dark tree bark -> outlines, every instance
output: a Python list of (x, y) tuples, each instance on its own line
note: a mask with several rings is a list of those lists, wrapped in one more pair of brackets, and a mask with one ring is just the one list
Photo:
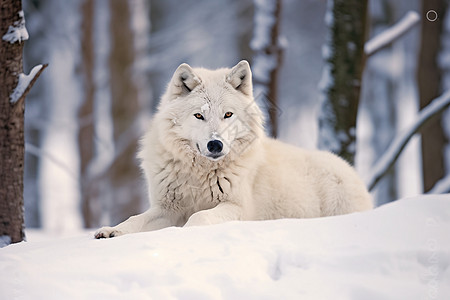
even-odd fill
[(268, 2), (255, 1), (255, 14), (254, 35), (250, 46), (255, 53), (253, 60), (253, 80), (255, 84), (255, 98), (259, 105), (262, 106), (263, 113), (267, 114), (269, 119), (268, 125), (269, 133), (272, 137), (277, 137), (278, 127), (278, 116), (281, 112), (278, 108), (277, 92), (278, 84), (278, 74), (281, 66), (283, 49), (280, 43), (280, 32), (281, 0), (266, 1)]
[[(23, 48), (23, 40), (27, 39), (28, 35), (25, 31), (24, 21), (21, 0), (2, 0), (0, 14), (1, 19), (0, 26), (1, 45), (0, 50), (0, 236), (8, 236), (12, 243), (21, 242), (24, 238), (23, 186), (24, 156), (24, 98), (45, 66), (38, 67), (34, 73), (30, 74), (28, 83), (19, 92), (16, 88), (19, 82), (19, 77), (23, 72), (22, 52)], [(22, 29), (22, 31), (17, 31), (13, 28)], [(16, 96), (12, 97), (14, 91)]]
[[(420, 109), (424, 108), (428, 104), (441, 93), (441, 71), (436, 61), (441, 47), (441, 39), (443, 28), (443, 23), (447, 9), (448, 1), (442, 0), (422, 0), (421, 40), (418, 70), (418, 81), (420, 104)], [(421, 131), (422, 151), (423, 183), (425, 192), (431, 189), (437, 181), (445, 176), (444, 161), (444, 149), (446, 141), (445, 135), (441, 124), (442, 120), (441, 115), (427, 124)], [(429, 10), (437, 11), (438, 17), (434, 22), (427, 20), (426, 15)]]
[(322, 91), (321, 108), (319, 114), (319, 148), (331, 151), (353, 164), (356, 150), (356, 124), (360, 95), (362, 75), (365, 63), (364, 46), (366, 39), (366, 32), (367, 0), (329, 0), (327, 14), (325, 18), (328, 28), (327, 40), (323, 51), (325, 63), (322, 80), (320, 87)]
[[(10, 237), (13, 243), (22, 241), (24, 237), (23, 198), (23, 174), (24, 152), (24, 102), (14, 104), (10, 102), (10, 96), (17, 85), (18, 81), (18, 74), (22, 73), (22, 55), (23, 43), (19, 42), (11, 43), (2, 39), (0, 51), (0, 162), (0, 236), (5, 235)], [(22, 10), (21, 1), (2, 1), (0, 35), (3, 36), (8, 30), (9, 26), (17, 22), (21, 22), (19, 12)]]
[(84, 89), (84, 98), (81, 106), (78, 112), (79, 124), (78, 140), (80, 159), (80, 167), (82, 212), (85, 228), (90, 228), (98, 225), (97, 221), (101, 218), (96, 213), (100, 209), (95, 209), (96, 203), (94, 203), (96, 198), (95, 184), (93, 184), (91, 175), (89, 171), (89, 166), (94, 156), (94, 96), (96, 87), (94, 77), (94, 40), (93, 36), (94, 28), (94, 6), (95, 4), (93, 0), (85, 0), (81, 7), (82, 15), (81, 31), (82, 37), (81, 50), (82, 60), (82, 78)]

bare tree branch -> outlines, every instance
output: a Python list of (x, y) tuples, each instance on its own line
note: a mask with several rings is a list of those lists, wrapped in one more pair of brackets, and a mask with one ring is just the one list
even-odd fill
[(25, 150), (26, 152), (42, 159), (45, 158), (49, 159), (51, 161), (56, 165), (66, 172), (68, 175), (76, 181), (78, 181), (77, 175), (73, 171), (71, 168), (58, 158), (56, 157), (51, 153), (43, 150), (30, 143), (25, 143)]
[(391, 27), (387, 29), (381, 33), (377, 35), (365, 43), (364, 50), (366, 56), (370, 56), (387, 46), (400, 37), (408, 32), (412, 28), (420, 21), (420, 17), (418, 13), (414, 11), (409, 11), (401, 20)]
[(29, 92), (36, 81), (43, 71), (49, 64), (46, 64), (34, 66), (29, 75), (19, 74), (19, 80), (17, 85), (10, 97), (10, 102), (16, 104), (14, 105), (19, 106), (21, 101), (23, 101)]
[(450, 104), (450, 89), (439, 97), (435, 99), (428, 105), (424, 109), (420, 111), (416, 122), (395, 138), (394, 139), (385, 153), (376, 163), (371, 172), (367, 185), (371, 191), (379, 181), (389, 170), (394, 164), (413, 135), (417, 133), (431, 118), (443, 112)]

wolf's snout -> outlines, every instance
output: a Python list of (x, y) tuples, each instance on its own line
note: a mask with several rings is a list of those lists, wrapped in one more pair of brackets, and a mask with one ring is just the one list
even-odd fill
[(211, 153), (216, 154), (221, 152), (223, 148), (223, 143), (221, 141), (217, 140), (212, 140), (208, 142), (207, 147), (207, 148)]

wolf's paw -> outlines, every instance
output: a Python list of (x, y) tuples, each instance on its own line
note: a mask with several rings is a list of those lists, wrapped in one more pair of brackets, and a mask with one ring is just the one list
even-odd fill
[(213, 222), (208, 214), (203, 211), (201, 211), (196, 213), (195, 213), (190, 217), (185, 225), (184, 224), (185, 227), (196, 226), (210, 225), (216, 223), (214, 222)]
[(119, 236), (124, 234), (123, 232), (112, 227), (103, 227), (96, 231), (94, 235), (96, 239), (106, 238), (110, 238)]

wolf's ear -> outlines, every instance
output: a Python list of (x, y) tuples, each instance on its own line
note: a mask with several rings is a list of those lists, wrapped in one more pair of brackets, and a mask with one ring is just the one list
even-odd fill
[(249, 64), (246, 60), (242, 60), (235, 66), (231, 70), (229, 74), (226, 79), (228, 83), (230, 83), (233, 87), (235, 89), (247, 95), (252, 96), (252, 75)]
[(201, 83), (201, 81), (195, 74), (193, 69), (187, 64), (183, 62), (176, 70), (172, 78), (171, 83), (171, 94), (176, 96), (185, 95), (191, 92), (197, 85)]

